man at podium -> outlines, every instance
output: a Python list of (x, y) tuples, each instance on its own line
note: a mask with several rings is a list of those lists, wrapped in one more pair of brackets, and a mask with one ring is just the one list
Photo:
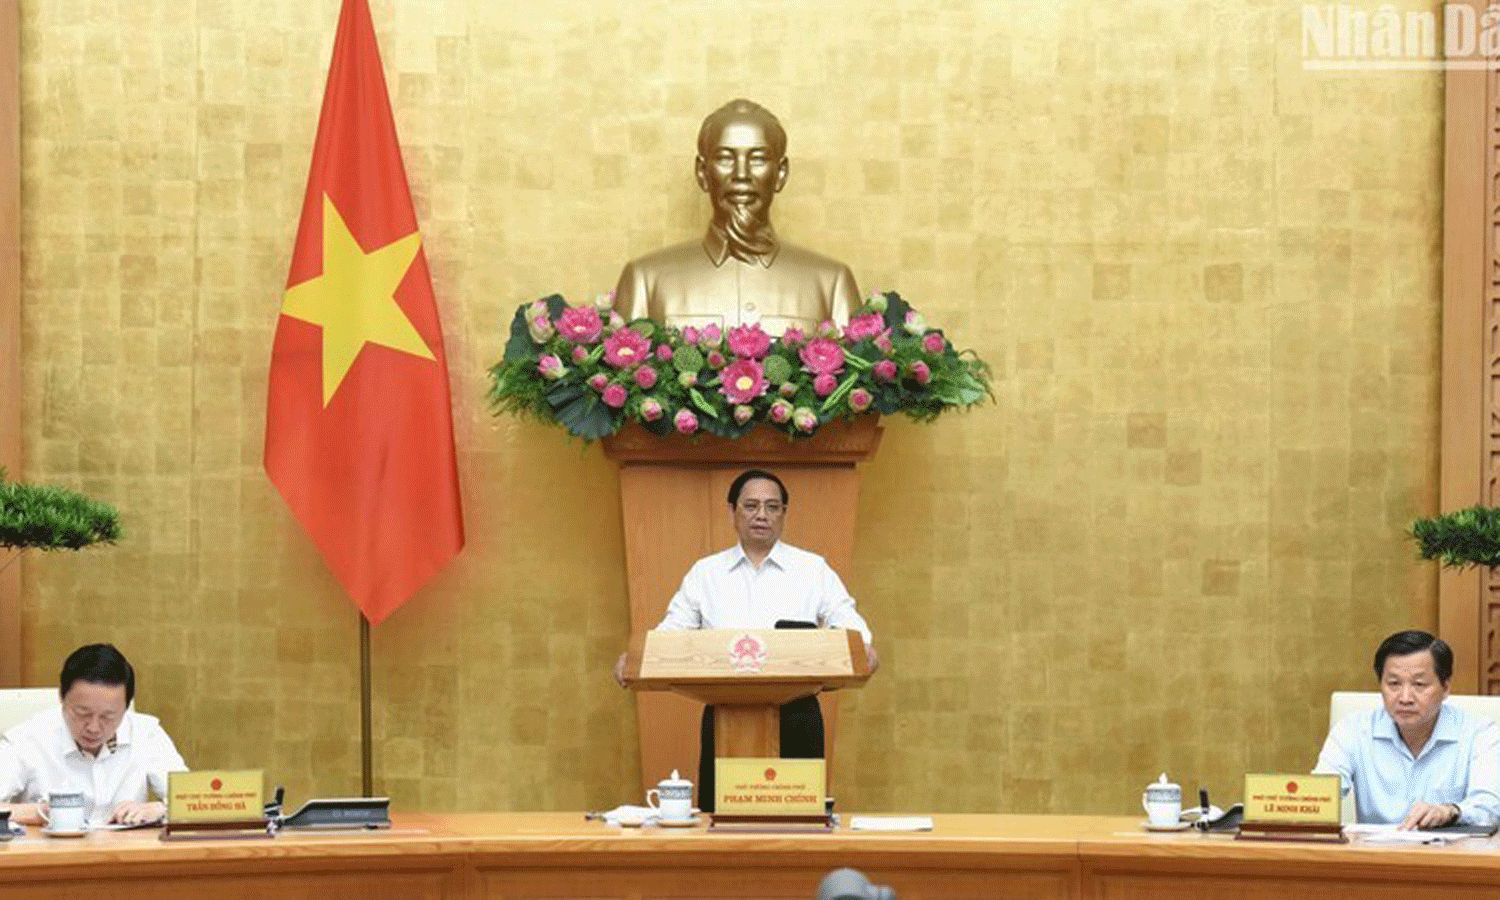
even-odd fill
[(1314, 772), (1340, 775), (1345, 796), (1353, 796), (1361, 823), (1400, 823), (1402, 828), (1433, 828), (1456, 824), (1491, 826), (1500, 820), (1500, 728), (1493, 722), (1471, 716), (1446, 703), (1453, 666), (1453, 650), (1443, 641), (1423, 631), (1402, 631), (1388, 637), (1377, 650), (1373, 666), (1380, 683), (1383, 706), (1373, 711), (1357, 712), (1332, 725)]
[[(789, 504), (789, 492), (777, 476), (764, 470), (748, 470), (739, 475), (731, 485), (727, 496), (738, 545), (697, 561), (688, 571), (657, 629), (666, 631), (705, 628), (745, 629), (819, 627), (856, 630), (863, 636), (871, 672), (878, 666), (870, 630), (841, 580), (822, 557), (780, 541)], [(806, 697), (781, 706), (781, 756), (791, 758), (822, 758), (824, 754), (823, 718), (816, 697)], [(711, 812), (714, 794), (714, 708), (706, 707), (702, 718), (699, 778), (700, 807)], [(623, 655), (616, 670), (616, 679), (623, 679)]]

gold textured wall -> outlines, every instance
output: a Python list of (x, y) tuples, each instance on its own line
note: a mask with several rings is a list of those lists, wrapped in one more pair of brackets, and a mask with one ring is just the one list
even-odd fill
[[(373, 10), (447, 338), (470, 543), (461, 558), (374, 633), (377, 783), (407, 809), (596, 808), (635, 798), (634, 709), (606, 674), (627, 630), (616, 476), (601, 454), (534, 425), (490, 419), (482, 398), (514, 304), (558, 289), (577, 300), (611, 286), (624, 259), (698, 232), (706, 210), (689, 177), (697, 121), (726, 99), (745, 94), (776, 110), (789, 130), (793, 176), (776, 209), (782, 235), (850, 262), (864, 288), (897, 289), (995, 366), (998, 404), (924, 428), (895, 421), (865, 479), (853, 588), (876, 632), (885, 668), (846, 708), (838, 793), (842, 809), (1127, 812), (1158, 770), (1226, 798), (1245, 769), (1305, 769), (1316, 758), (1329, 689), (1368, 686), (1367, 657), (1387, 631), (1435, 623), (1434, 573), (1415, 562), (1402, 528), (1435, 504), (1442, 85), (1436, 73), (1322, 74), (1301, 71), (1300, 4), (1259, 0), (1010, 0), (543, 0), (529, 5), (453, 0), (374, 0)], [(260, 469), (266, 371), (337, 13), (336, 0), (23, 2), (24, 435), (27, 477), (72, 484), (119, 504), (130, 532), (120, 547), (25, 561), (25, 671), (44, 684), (72, 645), (110, 638), (139, 665), (142, 708), (160, 714), (195, 766), (263, 766), (297, 798), (358, 787), (357, 618)]]

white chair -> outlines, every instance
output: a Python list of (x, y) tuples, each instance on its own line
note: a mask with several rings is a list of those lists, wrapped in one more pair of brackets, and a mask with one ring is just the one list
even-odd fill
[[(1329, 727), (1351, 714), (1373, 710), (1383, 705), (1380, 692), (1363, 692), (1339, 691), (1331, 693)], [(1445, 702), (1455, 707), (1467, 715), (1488, 719), (1500, 723), (1500, 696), (1476, 695), (1450, 695)], [(1342, 817), (1345, 824), (1357, 821), (1352, 794), (1342, 806)]]
[(0, 734), (45, 709), (56, 706), (60, 703), (58, 689), (54, 686), (49, 687), (0, 689)]

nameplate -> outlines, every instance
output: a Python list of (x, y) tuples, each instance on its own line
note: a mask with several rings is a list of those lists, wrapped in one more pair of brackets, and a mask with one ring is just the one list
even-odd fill
[(262, 770), (203, 771), (168, 773), (168, 820), (174, 825), (210, 822), (243, 822), (263, 819), (264, 778)]
[(1341, 820), (1341, 778), (1337, 775), (1279, 774), (1246, 774), (1244, 791), (1244, 818), (1246, 822), (1263, 823), (1339, 825)]
[(825, 810), (826, 761), (820, 759), (788, 759), (784, 758), (723, 757), (715, 759), (715, 815), (742, 816), (794, 816), (823, 815)]

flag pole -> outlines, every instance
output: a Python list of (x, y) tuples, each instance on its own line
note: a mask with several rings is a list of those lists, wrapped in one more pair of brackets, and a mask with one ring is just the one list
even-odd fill
[(362, 792), (365, 797), (373, 797), (372, 732), (370, 624), (362, 611), (358, 613), (360, 622), (360, 687)]

